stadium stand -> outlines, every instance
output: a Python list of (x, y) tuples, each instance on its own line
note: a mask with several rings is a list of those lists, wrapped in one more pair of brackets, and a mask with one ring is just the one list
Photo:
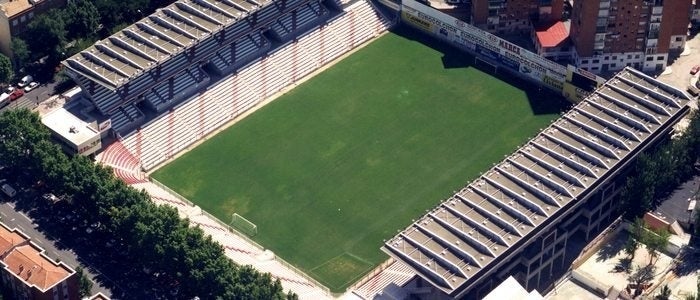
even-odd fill
[(96, 161), (104, 165), (111, 167), (117, 177), (121, 179), (128, 184), (134, 184), (146, 182), (145, 178), (140, 169), (140, 163), (121, 142), (117, 141), (108, 146), (105, 150), (96, 156)]
[[(180, 151), (261, 102), (320, 67), (331, 60), (336, 58), (350, 50), (346, 45), (361, 36), (363, 42), (375, 36), (377, 26), (383, 26), (385, 31), (390, 24), (374, 12), (368, 2), (361, 1), (348, 7), (346, 12), (330, 22), (326, 26), (313, 29), (299, 40), (282, 45), (269, 55), (238, 69), (238, 73), (230, 75), (220, 80), (196, 96), (177, 105), (168, 112), (157, 117), (137, 130), (123, 136), (123, 144), (138, 158), (144, 170), (149, 170), (175, 155)], [(357, 18), (357, 34), (350, 36), (344, 29), (347, 23), (346, 18)], [(314, 57), (322, 57), (324, 61), (316, 61)], [(330, 45), (328, 48), (319, 45), (322, 44)], [(257, 41), (262, 43), (263, 37)]]
[(404, 285), (416, 275), (411, 268), (402, 263), (391, 259), (392, 263), (380, 272), (369, 278), (351, 291), (362, 299), (374, 299), (376, 295), (382, 293), (388, 287), (392, 285), (400, 287)]
[(114, 131), (122, 133), (124, 132), (128, 132), (132, 130), (145, 119), (144, 114), (132, 104), (129, 104), (124, 106), (116, 108), (110, 116), (111, 121), (111, 125)]
[(306, 17), (303, 21), (313, 22), (323, 15), (320, 1), (298, 0), (254, 1), (180, 0), (131, 25), (62, 62), (70, 75), (81, 87), (94, 106), (104, 115), (111, 115), (120, 107), (146, 100), (157, 114), (162, 112), (188, 97), (200, 86), (207, 83), (207, 79), (197, 67), (209, 61), (224, 74), (249, 63), (270, 49), (271, 43), (262, 34), (281, 16), (292, 13), (299, 9), (304, 12), (310, 11), (319, 13)]
[[(689, 109), (687, 95), (631, 68), (627, 68), (614, 76), (584, 100), (511, 155), (423, 216), (384, 244), (383, 249), (387, 254), (411, 267), (420, 276), (451, 297), (479, 297), (491, 285), (487, 282), (495, 273), (504, 274), (512, 271), (497, 268), (513, 256), (528, 262), (539, 256), (549, 255), (542, 259), (555, 259), (550, 251), (537, 250), (555, 247), (554, 238), (567, 239), (569, 235), (565, 224), (552, 229), (556, 222), (572, 222), (584, 211), (583, 217), (593, 215), (587, 210), (596, 211), (613, 201), (615, 184), (614, 175), (619, 174), (639, 152), (661, 138)], [(518, 275), (534, 287), (539, 283), (537, 271)], [(584, 222), (585, 233), (597, 227), (597, 219), (592, 222)], [(546, 235), (553, 240), (548, 243), (537, 238)], [(550, 262), (537, 260), (538, 265), (546, 265)], [(558, 253), (566, 250), (562, 247), (552, 250)], [(524, 251), (533, 244), (535, 251)], [(517, 260), (510, 267), (518, 268)], [(576, 222), (575, 229), (582, 222)], [(535, 278), (531, 284), (529, 278)]]
[[(133, 67), (123, 72), (114, 70), (107, 63), (79, 54), (64, 62), (71, 75), (83, 88), (98, 110), (114, 116), (114, 121), (119, 123), (118, 140), (98, 155), (98, 161), (115, 167), (115, 174), (136, 188), (146, 190), (156, 204), (174, 206), (181, 216), (189, 218), (192, 226), (198, 226), (224, 247), (226, 255), (239, 264), (249, 264), (280, 279), (285, 290), (292, 290), (302, 299), (332, 299), (329, 290), (300, 274), (253, 243), (240, 237), (205, 213), (155, 184), (144, 180), (142, 170), (150, 170), (198, 140), (336, 58), (378, 34), (377, 28), (387, 29), (391, 24), (374, 12), (368, 2), (360, 1), (347, 6), (323, 27), (317, 25), (331, 13), (321, 2), (290, 0), (277, 16), (270, 12), (253, 17), (255, 9), (262, 9), (247, 2), (204, 0), (180, 0), (94, 46), (101, 49), (114, 60)], [(279, 17), (291, 13), (299, 15), (293, 19), (295, 24), (285, 36), (286, 40), (270, 41), (262, 31), (281, 23)], [(123, 134), (134, 122), (124, 121), (133, 119), (142, 101), (158, 115), (134, 131)], [(358, 35), (350, 37), (342, 26), (347, 18), (355, 18)], [(209, 86), (196, 89), (196, 95), (175, 86), (204, 85), (211, 81)], [(213, 16), (193, 12), (195, 18), (189, 18), (190, 11), (208, 8)], [(186, 49), (207, 49), (205, 54), (195, 52), (195, 57), (188, 57)], [(203, 24), (214, 24), (212, 18), (220, 18), (224, 29)], [(219, 46), (201, 45), (215, 39)], [(185, 92), (185, 100), (177, 99), (177, 94)], [(278, 7), (262, 3), (262, 8)], [(269, 24), (261, 24), (260, 20), (269, 20)], [(233, 22), (244, 18), (249, 22)], [(205, 67), (199, 68), (199, 62), (204, 62)]]

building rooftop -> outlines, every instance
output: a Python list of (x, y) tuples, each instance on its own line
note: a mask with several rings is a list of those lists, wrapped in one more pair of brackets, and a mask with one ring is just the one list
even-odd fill
[(64, 108), (60, 108), (48, 113), (42, 117), (42, 123), (55, 133), (58, 134), (75, 145), (80, 145), (99, 134), (96, 130), (92, 128), (85, 122), (68, 111)]
[(569, 208), (579, 199), (596, 189), (601, 180), (611, 173), (661, 131), (668, 129), (671, 123), (686, 112), (687, 95), (628, 67), (619, 73), (501, 162), (461, 189), (384, 244), (382, 249), (390, 255), (412, 267), (419, 275), (448, 294), (458, 293), (474, 281), (469, 279), (478, 277), (481, 271), (488, 268), (511, 248), (531, 233), (537, 231), (554, 215)]
[(9, 18), (30, 8), (33, 6), (32, 2), (40, 2), (44, 0), (38, 0), (30, 2), (29, 0), (0, 0), (0, 9), (8, 19)]
[(519, 284), (512, 276), (510, 276), (501, 283), (488, 294), (483, 300), (501, 300), (505, 299), (512, 300), (543, 300), (544, 298), (538, 291), (534, 290), (528, 293), (526, 289)]
[(536, 34), (538, 41), (541, 46), (545, 48), (549, 48), (558, 46), (568, 39), (569, 35), (569, 30), (564, 22), (558, 21), (551, 25), (536, 30)]
[(152, 68), (204, 40), (219, 31), (230, 26), (272, 1), (270, 0), (181, 0), (158, 10), (150, 15), (67, 59), (62, 63), (74, 71), (99, 83), (110, 89), (114, 89), (126, 83), (131, 79)]
[(105, 295), (101, 293), (97, 293), (89, 298), (89, 300), (110, 300), (110, 298)]
[(0, 245), (2, 245), (2, 254), (0, 254), (0, 263), (7, 271), (15, 276), (29, 286), (34, 286), (43, 292), (53, 287), (76, 272), (64, 264), (55, 261), (46, 256), (43, 249), (34, 244), (23, 234), (16, 229), (10, 229), (4, 224), (0, 222)]

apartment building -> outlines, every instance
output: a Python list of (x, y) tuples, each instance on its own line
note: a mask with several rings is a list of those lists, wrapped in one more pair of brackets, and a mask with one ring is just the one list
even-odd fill
[(75, 271), (62, 262), (57, 262), (46, 255), (45, 251), (33, 242), (23, 233), (15, 228), (11, 229), (4, 224), (0, 223), (0, 277), (6, 291), (12, 292), (13, 299), (52, 300), (68, 300), (79, 299), (79, 292), (78, 277)]
[(564, 6), (564, 0), (472, 0), (471, 15), (472, 24), (490, 32), (497, 33), (511, 33), (516, 32), (529, 33), (532, 28), (533, 23), (549, 22), (561, 20)]
[(661, 71), (667, 66), (669, 52), (681, 51), (685, 45), (688, 27), (690, 20), (692, 0), (588, 0), (573, 2), (570, 36), (574, 46), (573, 60), (577, 66), (595, 73), (620, 70), (627, 65), (643, 71)]
[(0, 0), (0, 52), (10, 57), (12, 56), (11, 47), (11, 38), (23, 32), (29, 23), (35, 16), (45, 12), (53, 8), (58, 8), (66, 5), (67, 0)]

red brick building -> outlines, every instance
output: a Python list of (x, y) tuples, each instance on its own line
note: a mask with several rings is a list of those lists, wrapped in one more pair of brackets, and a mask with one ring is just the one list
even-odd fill
[(62, 262), (57, 262), (47, 256), (42, 248), (33, 243), (26, 235), (16, 229), (10, 229), (0, 222), (0, 263), (1, 269), (0, 276), (5, 289), (12, 292), (14, 299), (51, 300), (57, 299), (64, 300), (75, 300), (79, 299), (78, 277), (75, 271)]
[(529, 33), (532, 27), (532, 23), (551, 22), (561, 20), (564, 4), (564, 0), (472, 0), (472, 24), (488, 31), (498, 33), (518, 32)]
[(574, 1), (570, 29), (570, 37), (575, 48), (574, 59), (576, 65), (595, 73), (620, 70), (626, 66), (632, 66), (643, 71), (659, 71), (665, 69), (671, 51), (682, 51), (685, 44), (690, 16), (692, 0), (589, 0), (584, 1)]

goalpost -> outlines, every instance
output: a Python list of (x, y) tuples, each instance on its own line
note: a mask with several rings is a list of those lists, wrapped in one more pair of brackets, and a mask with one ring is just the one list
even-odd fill
[(258, 234), (257, 226), (252, 222), (248, 220), (242, 216), (236, 213), (233, 213), (231, 223), (230, 221), (230, 226), (243, 233), (249, 236), (254, 236)]

